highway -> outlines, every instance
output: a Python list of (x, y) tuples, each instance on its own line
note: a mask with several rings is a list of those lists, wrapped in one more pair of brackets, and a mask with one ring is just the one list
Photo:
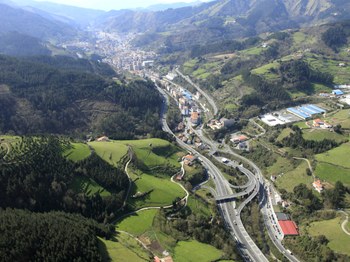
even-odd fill
[[(236, 186), (230, 185), (215, 165), (205, 157), (200, 154), (190, 146), (186, 144), (176, 137), (167, 124), (166, 119), (166, 108), (169, 103), (169, 98), (163, 89), (157, 86), (159, 92), (164, 96), (165, 100), (162, 121), (163, 130), (169, 133), (175, 137), (180, 146), (200, 157), (204, 166), (209, 172), (215, 184), (217, 192), (215, 198), (228, 227), (232, 229), (231, 233), (239, 243), (239, 247), (245, 259), (255, 261), (267, 261), (267, 259), (251, 238), (244, 227), (240, 217), (243, 208), (258, 195), (260, 202), (261, 212), (263, 216), (266, 229), (271, 240), (279, 251), (290, 261), (295, 262), (300, 262), (297, 258), (288, 252), (288, 250), (283, 246), (276, 230), (277, 219), (273, 220), (269, 219), (269, 215), (275, 215), (271, 201), (265, 190), (265, 182), (262, 172), (256, 164), (248, 159), (236, 153), (226, 144), (224, 146), (210, 139), (203, 135), (202, 127), (199, 129), (192, 129), (202, 141), (211, 147), (210, 156), (213, 157), (216, 152), (223, 152), (230, 155), (236, 159), (240, 159), (248, 167), (254, 171), (253, 173), (247, 168), (242, 165), (237, 165), (235, 161), (230, 162), (225, 164), (235, 167), (237, 166), (241, 172), (245, 174), (249, 179), (248, 184), (241, 186)], [(248, 195), (248, 197), (237, 209), (234, 202), (230, 202), (237, 198)], [(259, 136), (265, 134), (266, 130), (262, 127), (252, 120), (252, 123), (259, 127), (263, 132)], [(231, 188), (235, 188), (244, 189), (244, 191), (234, 194)], [(206, 98), (206, 93), (194, 84), (192, 83)], [(209, 103), (215, 103), (210, 97)], [(182, 77), (189, 78), (184, 76), (177, 70)], [(224, 147), (219, 150), (220, 146)], [(218, 162), (221, 159), (217, 158)]]
[[(259, 191), (260, 186), (256, 178), (252, 188), (254, 192), (242, 203), (237, 210), (235, 206), (235, 202), (227, 201), (218, 202), (218, 206), (225, 221), (230, 231), (231, 235), (235, 238), (238, 243), (238, 247), (246, 261), (264, 262), (268, 261), (266, 257), (256, 245), (247, 232), (240, 218), (240, 214), (245, 205), (251, 201), (256, 196)], [(157, 86), (159, 92), (163, 95), (164, 99), (162, 114), (162, 126), (164, 131), (174, 136), (177, 142), (181, 147), (199, 158), (203, 165), (208, 171), (209, 175), (213, 178), (216, 188), (217, 197), (233, 195), (233, 191), (228, 182), (224, 177), (219, 169), (207, 158), (198, 152), (190, 146), (179, 139), (175, 135), (169, 127), (166, 120), (167, 105), (169, 104), (169, 98), (163, 89)], [(252, 173), (248, 169), (248, 172)]]

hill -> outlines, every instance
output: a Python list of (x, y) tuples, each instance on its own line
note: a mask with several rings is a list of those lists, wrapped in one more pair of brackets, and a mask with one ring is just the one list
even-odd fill
[(43, 42), (36, 38), (26, 35), (21, 34), (17, 32), (9, 32), (1, 34), (0, 41), (0, 54), (3, 54), (13, 56), (22, 56), (45, 55), (51, 55), (51, 51), (47, 48)]
[(89, 25), (96, 18), (104, 13), (104, 11), (78, 7), (73, 6), (43, 1), (21, 0), (13, 0), (14, 3), (23, 8), (27, 10), (31, 10), (36, 13), (48, 18), (57, 20), (71, 25), (75, 27), (75, 26), (84, 27)]
[(114, 138), (125, 139), (146, 135), (159, 130), (159, 113), (162, 100), (154, 87), (153, 83), (140, 80), (124, 81), (117, 82), (111, 78), (116, 74), (109, 66), (96, 62), (91, 62), (86, 60), (63, 57), (40, 57), (28, 59), (0, 56), (0, 87), (1, 91), (0, 124), (1, 132), (13, 132), (19, 134), (47, 133), (64, 134), (72, 134), (80, 137), (82, 132), (86, 133), (93, 131), (98, 134), (102, 133)]
[[(341, 0), (324, 0), (320, 1), (308, 0), (302, 0), (297, 2), (288, 0), (279, 1), (271, 0), (219, 0), (195, 6), (185, 7), (160, 11), (126, 11), (110, 12), (103, 15), (99, 21), (98, 28), (104, 28), (108, 30), (122, 32), (142, 32), (154, 39), (160, 38), (163, 45), (168, 46), (169, 49), (179, 49), (183, 50), (196, 43), (208, 43), (221, 40), (251, 36), (257, 35), (261, 33), (301, 27), (328, 22), (341, 20), (349, 18), (350, 5), (347, 1)], [(140, 45), (147, 45), (148, 41), (142, 41), (145, 36), (137, 43)], [(161, 46), (158, 41), (154, 46)]]
[(72, 27), (65, 23), (55, 20), (47, 19), (40, 15), (33, 12), (28, 11), (18, 7), (15, 7), (0, 3), (0, 22), (1, 24), (0, 33), (6, 33), (15, 31), (22, 34), (27, 35), (44, 40), (54, 39), (59, 40), (68, 39), (73, 37), (77, 35), (78, 31)]

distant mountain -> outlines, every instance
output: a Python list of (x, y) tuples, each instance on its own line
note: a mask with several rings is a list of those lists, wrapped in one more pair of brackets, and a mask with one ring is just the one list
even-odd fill
[[(338, 21), (344, 19), (350, 18), (350, 1), (346, 0), (243, 0), (219, 0), (202, 4), (198, 6), (190, 6), (160, 11), (136, 11), (110, 12), (103, 15), (98, 21), (98, 27), (105, 30), (124, 32), (140, 32), (149, 34), (153, 34), (154, 39), (162, 38), (164, 45), (167, 41), (170, 45), (185, 46), (196, 43), (210, 42), (218, 40), (257, 35), (261, 33), (313, 25), (323, 23)], [(150, 42), (149, 39), (139, 39), (138, 43), (141, 44)], [(163, 46), (158, 41), (156, 46)]]
[(78, 32), (77, 30), (67, 24), (57, 20), (51, 19), (46, 18), (34, 12), (29, 11), (24, 9), (3, 4), (0, 4), (0, 33), (16, 32), (43, 40), (54, 39), (58, 39), (60, 40), (70, 38), (76, 36)]
[(30, 36), (21, 34), (17, 32), (7, 32), (9, 33), (0, 34), (0, 54), (4, 54), (14, 56), (26, 56), (47, 55), (51, 55), (51, 51), (45, 46), (45, 44), (38, 39)]
[(41, 12), (46, 12), (44, 13), (49, 14), (56, 19), (65, 22), (75, 25), (78, 25), (83, 27), (87, 26), (95, 19), (99, 16), (106, 12), (104, 11), (77, 7), (48, 2), (43, 2), (28, 0), (12, 0), (13, 2), (22, 7), (30, 8), (34, 8), (37, 10), (41, 10)]
[(173, 9), (185, 7), (199, 5), (203, 3), (202, 1), (196, 1), (192, 2), (189, 2), (191, 3), (185, 2), (181, 2), (166, 4), (158, 4), (152, 5), (144, 9), (151, 11), (161, 11), (169, 9)]

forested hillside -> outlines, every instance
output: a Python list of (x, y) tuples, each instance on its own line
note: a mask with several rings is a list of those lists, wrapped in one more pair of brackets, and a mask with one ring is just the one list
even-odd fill
[(159, 128), (159, 111), (162, 100), (151, 82), (141, 81), (115, 81), (110, 78), (116, 74), (109, 66), (95, 62), (62, 57), (40, 57), (28, 59), (17, 59), (0, 55), (0, 131), (5, 132), (13, 132), (17, 134), (51, 133), (60, 134), (77, 134), (83, 132), (92, 131), (96, 133), (103, 133), (117, 139), (130, 139), (136, 136), (142, 136), (156, 132)]
[(1, 261), (47, 261), (48, 259), (58, 261), (102, 261), (102, 254), (100, 253), (98, 236), (107, 238), (112, 234), (111, 229), (92, 220), (86, 219), (78, 215), (73, 215), (60, 212), (42, 213), (32, 213), (28, 211), (12, 209), (0, 209), (0, 253)]
[[(19, 208), (37, 212), (45, 212), (57, 210), (73, 213), (78, 213), (101, 222), (113, 219), (113, 213), (122, 206), (125, 191), (128, 186), (128, 178), (122, 169), (113, 167), (94, 154), (82, 162), (74, 163), (68, 160), (63, 156), (64, 144), (59, 138), (51, 136), (52, 137), (26, 137), (20, 140), (4, 158), (5, 152), (0, 153), (1, 158), (0, 165), (0, 208)], [(83, 192), (74, 187), (74, 182), (78, 179), (83, 179), (92, 180), (109, 191), (110, 195), (102, 197), (99, 192), (92, 194), (88, 192)]]

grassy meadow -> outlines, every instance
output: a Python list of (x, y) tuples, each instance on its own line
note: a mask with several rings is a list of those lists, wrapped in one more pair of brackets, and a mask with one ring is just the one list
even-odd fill
[(128, 232), (133, 235), (135, 236), (139, 236), (150, 230), (151, 230), (153, 223), (154, 218), (159, 211), (158, 209), (149, 209), (151, 210), (146, 210), (138, 212), (137, 213), (124, 218), (116, 224), (116, 229), (119, 230)]
[(198, 241), (193, 240), (191, 241), (181, 241), (176, 245), (175, 250), (174, 261), (179, 262), (199, 262), (197, 261), (205, 262), (209, 262), (219, 260), (222, 254), (222, 252), (221, 251), (212, 246), (198, 242)]
[(100, 248), (104, 254), (104, 261), (121, 262), (130, 262), (128, 261), (143, 262), (150, 261), (150, 253), (146, 250), (134, 239), (128, 235), (123, 233), (121, 233), (116, 236), (110, 240), (106, 240), (99, 237), (99, 244)]
[(311, 224), (308, 230), (312, 236), (325, 235), (329, 241), (328, 246), (336, 252), (346, 254), (350, 256), (350, 237), (342, 231), (341, 224), (344, 218), (340, 217), (336, 217), (336, 218), (329, 220), (314, 222)]
[(83, 143), (71, 143), (72, 148), (64, 152), (65, 157), (66, 157), (70, 160), (75, 161), (73, 162), (78, 162), (85, 159), (89, 157), (91, 153), (91, 151), (88, 145)]

